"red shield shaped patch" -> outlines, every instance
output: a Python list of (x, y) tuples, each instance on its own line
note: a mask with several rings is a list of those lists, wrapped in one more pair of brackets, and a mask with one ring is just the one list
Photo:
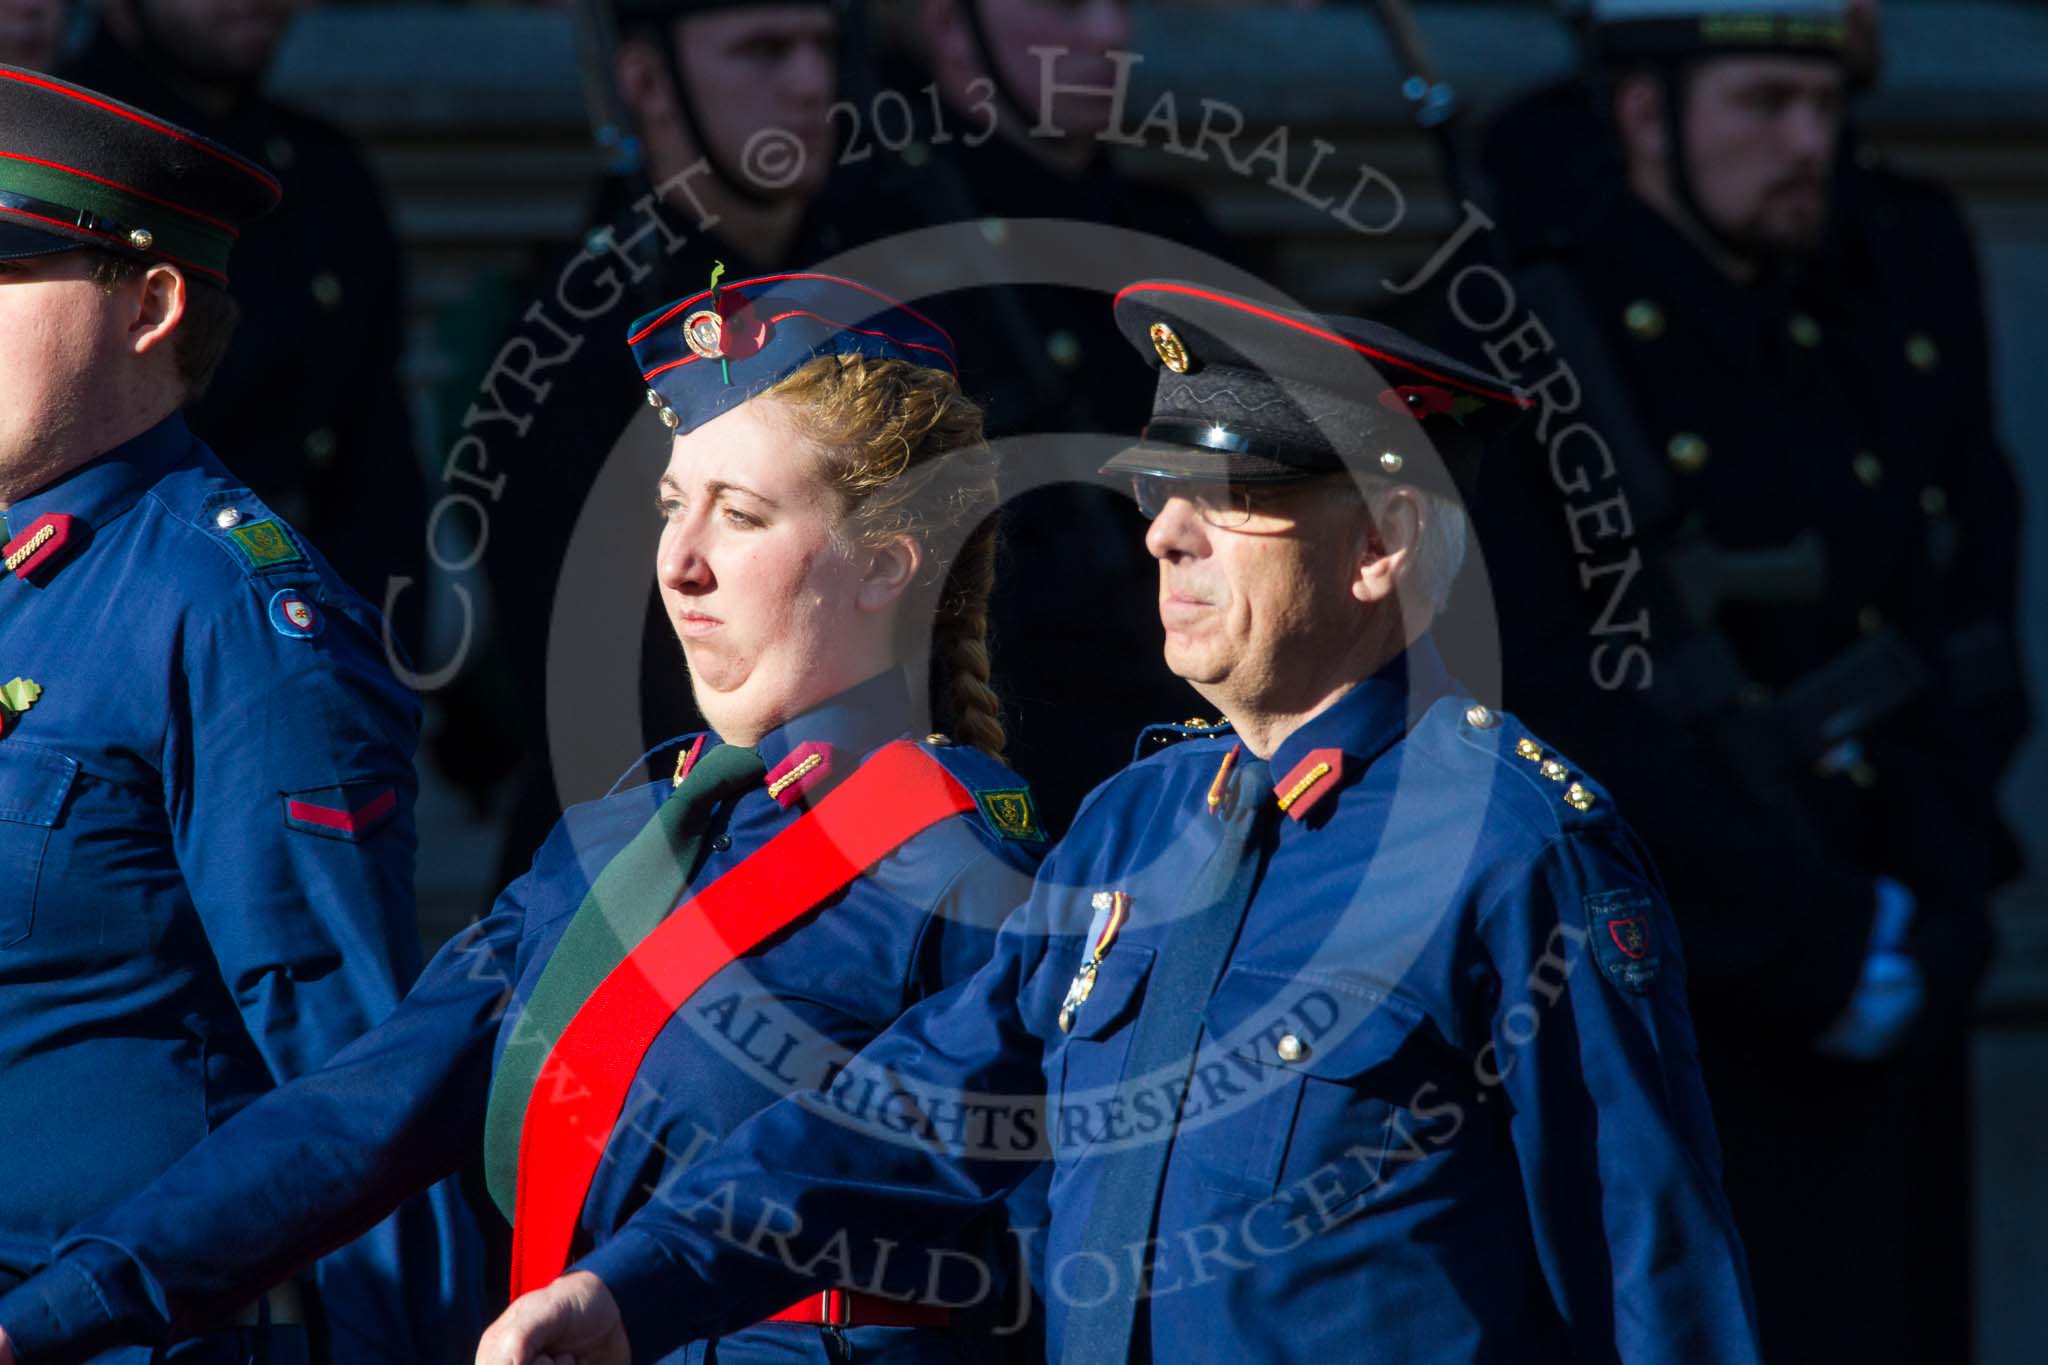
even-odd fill
[(1604, 976), (1615, 986), (1634, 995), (1646, 993), (1658, 975), (1660, 960), (1652, 930), (1652, 921), (1655, 903), (1651, 893), (1641, 887), (1598, 892), (1584, 898), (1593, 955)]

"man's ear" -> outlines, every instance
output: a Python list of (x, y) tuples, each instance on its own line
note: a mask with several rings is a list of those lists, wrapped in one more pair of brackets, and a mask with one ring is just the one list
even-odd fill
[(647, 36), (636, 35), (621, 42), (614, 57), (617, 86), (622, 101), (638, 127), (644, 128), (653, 120), (672, 120), (677, 114), (667, 64)]
[(925, 549), (913, 536), (904, 535), (891, 538), (872, 550), (856, 598), (856, 605), (863, 610), (881, 611), (895, 604), (916, 580), (925, 564)]
[(146, 354), (159, 346), (167, 344), (185, 315), (189, 286), (182, 272), (174, 267), (160, 264), (152, 266), (144, 273), (134, 312), (126, 321), (126, 335), (128, 343), (138, 355)]
[(1359, 602), (1370, 604), (1394, 600), (1400, 582), (1411, 567), (1427, 512), (1419, 495), (1412, 488), (1397, 486), (1368, 502), (1363, 515), (1352, 594)]
[(1625, 157), (1631, 166), (1663, 166), (1668, 156), (1664, 110), (1664, 89), (1662, 83), (1651, 75), (1639, 73), (1626, 76), (1617, 84), (1613, 99), (1613, 116)]

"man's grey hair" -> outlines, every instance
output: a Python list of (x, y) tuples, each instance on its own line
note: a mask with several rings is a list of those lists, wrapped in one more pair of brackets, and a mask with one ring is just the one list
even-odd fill
[(1432, 617), (1443, 610), (1466, 557), (1469, 539), (1469, 518), (1459, 500), (1419, 487), (1376, 476), (1366, 476), (1357, 481), (1375, 526), (1382, 523), (1382, 513), (1395, 489), (1406, 489), (1423, 507), (1423, 523), (1420, 539), (1411, 556), (1412, 565), (1403, 584), (1403, 599), (1425, 606)]

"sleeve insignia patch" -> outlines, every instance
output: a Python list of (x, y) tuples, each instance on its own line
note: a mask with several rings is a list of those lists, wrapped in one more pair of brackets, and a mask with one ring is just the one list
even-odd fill
[(1658, 974), (1660, 960), (1653, 937), (1652, 924), (1653, 899), (1648, 892), (1637, 888), (1595, 893), (1584, 897), (1594, 957), (1604, 975), (1617, 987), (1632, 994), (1645, 994)]
[(284, 794), (286, 825), (293, 830), (349, 842), (359, 842), (389, 822), (398, 811), (397, 789), (387, 784), (358, 783), (309, 789)]
[(268, 618), (271, 626), (279, 635), (295, 639), (311, 639), (319, 635), (324, 628), (324, 619), (310, 600), (298, 589), (288, 588), (280, 590), (271, 597), (268, 608)]
[(1029, 789), (1021, 788), (978, 791), (975, 797), (987, 821), (999, 833), (1012, 840), (1035, 842), (1045, 841), (1047, 835), (1037, 820)]
[(306, 558), (283, 524), (273, 517), (227, 528), (226, 535), (252, 569), (263, 569), (283, 564), (301, 562)]

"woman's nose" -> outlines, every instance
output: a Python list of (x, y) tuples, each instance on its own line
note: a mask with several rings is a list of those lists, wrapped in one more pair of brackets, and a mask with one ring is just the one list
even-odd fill
[(692, 512), (669, 521), (664, 527), (657, 553), (657, 578), (663, 586), (676, 591), (706, 588), (713, 581), (707, 556), (704, 551), (702, 531)]

